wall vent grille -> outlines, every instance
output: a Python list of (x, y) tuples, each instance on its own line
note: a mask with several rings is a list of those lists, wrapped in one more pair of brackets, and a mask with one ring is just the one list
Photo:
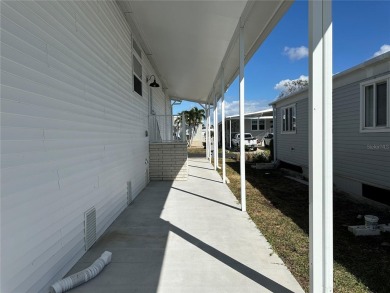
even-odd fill
[(96, 241), (96, 211), (95, 207), (91, 208), (85, 212), (84, 216), (85, 216), (84, 226), (85, 240), (85, 250), (87, 251)]

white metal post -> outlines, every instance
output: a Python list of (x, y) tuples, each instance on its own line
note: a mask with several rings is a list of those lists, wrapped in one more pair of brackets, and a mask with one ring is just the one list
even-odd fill
[(213, 93), (214, 97), (214, 119), (213, 123), (214, 125), (214, 146), (213, 150), (214, 162), (214, 169), (217, 170), (218, 150), (217, 141), (217, 129), (218, 125), (216, 125), (217, 117), (216, 119), (217, 111), (217, 100), (215, 94), (216, 93)]
[(207, 160), (209, 157), (209, 151), (208, 153), (209, 149), (208, 143), (209, 141), (208, 136), (209, 120), (209, 108), (207, 104), (206, 105), (205, 111), (206, 115), (206, 120), (205, 135), (205, 139), (206, 155)]
[(333, 168), (332, 129), (332, 29), (331, 0), (309, 0), (309, 113), (309, 179), (310, 242), (310, 292), (333, 292), (333, 210), (332, 206), (333, 200)]
[(183, 111), (182, 116), (182, 138), (183, 142), (186, 142), (186, 126), (185, 115)]
[(240, 127), (240, 171), (241, 193), (241, 201), (242, 211), (246, 211), (246, 189), (245, 182), (246, 184), (245, 165), (245, 140), (244, 142), (245, 135), (245, 131), (244, 108), (244, 84), (245, 86), (244, 79), (244, 27), (240, 25), (239, 36), (239, 105)]
[(277, 141), (277, 123), (276, 125), (277, 119), (277, 112), (276, 105), (273, 105), (273, 125), (272, 129), (273, 137), (273, 161), (276, 162), (277, 158), (276, 147)]
[(164, 113), (165, 113), (164, 121), (165, 127), (165, 140), (170, 140), (168, 129), (168, 124), (167, 107), (167, 98), (165, 97)]
[(215, 113), (215, 123), (214, 135), (216, 138), (216, 164), (217, 170), (219, 167), (219, 155), (218, 151), (219, 143), (219, 134), (218, 117), (218, 99), (216, 96)]
[(224, 70), (222, 67), (221, 78), (221, 109), (222, 119), (221, 123), (222, 129), (222, 173), (223, 183), (227, 182), (226, 181), (226, 160), (225, 155), (226, 157), (225, 144), (225, 105), (224, 94), (225, 90), (224, 79)]
[(231, 126), (231, 117), (229, 120), (230, 124), (229, 122), (229, 139), (230, 137), (229, 142), (229, 149), (231, 149), (232, 148), (231, 143), (232, 138), (232, 134), (231, 129), (232, 131)]
[(211, 106), (209, 103), (209, 114), (208, 121), (209, 119), (208, 128), (208, 153), (210, 164), (211, 162), (211, 133)]

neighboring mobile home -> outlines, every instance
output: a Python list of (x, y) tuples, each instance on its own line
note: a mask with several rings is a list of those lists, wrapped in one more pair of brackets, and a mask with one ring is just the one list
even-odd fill
[[(264, 110), (245, 114), (245, 133), (251, 133), (260, 143), (265, 134), (273, 132), (273, 108)], [(225, 123), (226, 135), (226, 146), (229, 147), (231, 139), (234, 133), (239, 133), (240, 122), (239, 119), (239, 115), (234, 115), (226, 117)], [(222, 122), (218, 122), (219, 130), (219, 144), (221, 144), (222, 138)]]
[[(335, 75), (333, 79), (333, 146), (334, 182), (335, 186), (342, 190), (355, 195), (366, 197), (389, 203), (390, 198), (382, 198), (390, 194), (390, 51), (350, 69)], [(274, 124), (275, 133), (274, 138), (275, 156), (278, 160), (302, 167), (304, 175), (308, 173), (308, 90), (306, 89), (271, 103), (276, 111), (276, 120)]]

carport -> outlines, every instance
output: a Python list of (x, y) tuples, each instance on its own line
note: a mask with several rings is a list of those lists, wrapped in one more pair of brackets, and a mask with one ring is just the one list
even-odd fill
[[(156, 69), (167, 95), (173, 99), (198, 102), (206, 109), (207, 119), (207, 156), (211, 161), (211, 148), (209, 131), (211, 123), (211, 113), (214, 108), (214, 125), (218, 125), (217, 103), (221, 99), (222, 107), (222, 157), (223, 181), (226, 181), (225, 162), (225, 132), (224, 93), (235, 78), (239, 75), (240, 119), (241, 147), (240, 151), (241, 173), (241, 210), (246, 211), (244, 131), (245, 78), (244, 67), (291, 5), (293, 1), (241, 1), (237, 2), (223, 1), (120, 1), (119, 3), (129, 22), (141, 41), (141, 45), (153, 65)], [(309, 0), (309, 73), (310, 87), (309, 102), (310, 214), (310, 240), (311, 292), (331, 292), (333, 287), (332, 212), (332, 55), (332, 28), (331, 1), (323, 0)], [(215, 169), (217, 164), (217, 157), (213, 156)], [(214, 141), (214, 155), (218, 144)], [(219, 136), (216, 132), (214, 139)]]

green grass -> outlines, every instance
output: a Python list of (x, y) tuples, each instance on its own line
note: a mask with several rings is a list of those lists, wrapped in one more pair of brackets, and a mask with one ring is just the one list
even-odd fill
[[(246, 171), (247, 209), (248, 213), (259, 229), (269, 242), (275, 252), (279, 255), (306, 292), (309, 292), (309, 239), (308, 235), (309, 227), (309, 214), (308, 187), (302, 184), (286, 178), (281, 170), (268, 171), (252, 169), (247, 165)], [(357, 215), (373, 214), (378, 216), (381, 223), (390, 223), (390, 208), (359, 202), (342, 193), (334, 192), (334, 292), (338, 293), (351, 292), (355, 293), (366, 292), (390, 293), (390, 246), (390, 237), (389, 233), (373, 237), (356, 237), (346, 229), (348, 225), (360, 225), (364, 223), (364, 219), (358, 219)], [(229, 187), (240, 201), (240, 188), (239, 163), (229, 159), (227, 163), (227, 175), (230, 181)], [(195, 154), (203, 157), (205, 152)]]
[[(274, 250), (282, 259), (307, 293), (309, 290), (309, 239), (308, 235), (309, 227), (309, 214), (308, 187), (302, 184), (285, 178), (281, 170), (268, 171), (246, 168), (247, 181), (246, 185), (247, 191), (247, 211), (262, 233), (270, 243)], [(348, 225), (354, 225), (363, 224), (363, 219), (357, 219), (357, 215), (373, 214), (379, 216), (381, 223), (390, 223), (389, 209), (377, 207), (355, 201), (341, 193), (334, 193), (334, 292), (390, 292), (390, 250), (388, 246), (383, 246), (382, 243), (390, 243), (390, 234), (374, 237), (356, 237), (346, 229)], [(227, 175), (230, 180), (229, 187), (240, 201), (240, 190), (239, 163), (230, 160), (227, 164)]]

